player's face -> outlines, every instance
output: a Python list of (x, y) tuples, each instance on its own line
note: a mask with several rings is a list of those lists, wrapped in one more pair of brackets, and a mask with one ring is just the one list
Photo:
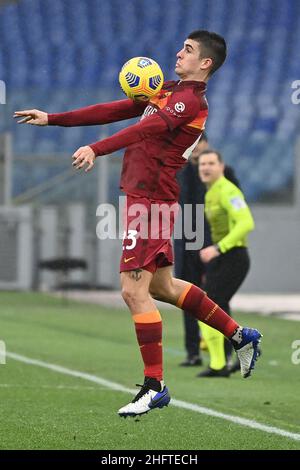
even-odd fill
[(205, 154), (199, 157), (199, 167), (198, 165), (199, 172), (199, 176), (202, 182), (209, 185), (213, 183), (221, 177), (224, 173), (224, 164), (218, 160), (218, 156), (213, 152), (211, 153)]
[(201, 54), (200, 45), (197, 41), (191, 39), (187, 39), (184, 43), (183, 47), (177, 54), (177, 60), (176, 64), (175, 69), (176, 74), (183, 80), (190, 80), (202, 78), (203, 75), (207, 75), (207, 67), (209, 67), (211, 63), (211, 59), (200, 59)]

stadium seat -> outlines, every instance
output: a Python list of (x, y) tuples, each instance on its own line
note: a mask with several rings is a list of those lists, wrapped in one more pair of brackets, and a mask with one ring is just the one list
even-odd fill
[[(65, 110), (122, 97), (118, 84), (118, 73), (121, 66), (128, 58), (138, 55), (149, 55), (161, 64), (166, 78), (175, 78), (174, 67), (177, 52), (186, 36), (191, 30), (199, 28), (199, 18), (203, 29), (216, 30), (224, 35), (228, 43), (228, 57), (221, 73), (214, 75), (208, 86), (210, 113), (206, 129), (212, 144), (218, 147), (230, 161), (238, 165), (242, 185), (246, 187), (246, 196), (256, 201), (264, 189), (259, 177), (246, 171), (259, 156), (260, 161), (270, 162), (270, 152), (275, 152), (272, 143), (277, 140), (284, 141), (286, 148), (293, 149), (299, 131), (300, 121), (299, 108), (291, 103), (292, 83), (299, 76), (298, 48), (289, 46), (300, 41), (300, 2), (296, 0), (286, 2), (269, 0), (245, 2), (230, 0), (172, 2), (172, 9), (168, 0), (153, 0), (150, 9), (147, 0), (134, 0), (125, 3), (120, 0), (90, 0), (86, 3), (75, 0), (25, 0), (0, 7), (0, 77), (8, 86), (10, 97), (8, 113), (17, 108), (33, 106), (50, 112)], [(97, 136), (100, 129), (61, 130), (56, 129), (48, 133), (11, 126), (14, 134), (16, 163), (19, 155), (69, 151)], [(278, 177), (276, 168), (267, 163), (260, 168), (265, 172), (276, 173), (270, 180), (275, 191), (286, 184), (292, 163), (292, 150)], [(105, 133), (110, 134), (121, 127), (112, 125), (105, 128)], [(1, 118), (1, 129), (6, 128)], [(242, 157), (246, 164), (239, 163)]]

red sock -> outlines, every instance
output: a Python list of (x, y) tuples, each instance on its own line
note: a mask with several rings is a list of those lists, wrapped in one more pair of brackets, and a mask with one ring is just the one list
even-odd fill
[(163, 377), (162, 354), (162, 323), (159, 311), (137, 314), (133, 315), (138, 343), (139, 343), (140, 349), (144, 364), (144, 375), (161, 381)]
[(177, 306), (188, 311), (199, 320), (216, 329), (221, 332), (225, 336), (230, 338), (239, 325), (223, 310), (207, 296), (205, 292), (201, 289), (192, 284), (190, 284), (182, 293), (177, 303)]

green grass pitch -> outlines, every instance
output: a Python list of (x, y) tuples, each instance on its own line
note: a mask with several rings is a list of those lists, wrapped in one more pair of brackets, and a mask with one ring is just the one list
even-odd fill
[[(174, 450), (231, 449), (300, 449), (300, 441), (244, 426), (218, 418), (172, 406), (161, 410), (156, 410), (139, 419), (119, 419), (117, 409), (131, 400), (131, 394), (109, 389), (84, 379), (70, 376), (33, 365), (25, 364), (8, 357), (6, 365), (0, 365), (0, 410), (1, 430), (0, 449), (121, 449)], [(66, 306), (60, 299), (41, 294), (0, 292), (0, 340), (5, 341), (7, 351), (97, 376), (130, 388), (143, 380), (142, 366), (129, 311), (70, 301)], [(292, 363), (292, 342), (299, 338), (299, 322), (250, 314), (234, 315), (242, 325), (253, 326), (261, 330), (264, 336), (262, 344), (263, 354), (252, 377), (245, 380), (237, 373), (229, 378), (207, 379), (194, 378), (198, 369), (184, 369), (177, 366), (184, 356), (181, 312), (166, 309), (162, 313), (164, 324), (164, 346), (165, 380), (174, 398), (238, 417), (249, 419), (293, 433), (300, 434), (300, 409), (299, 402), (300, 366)]]

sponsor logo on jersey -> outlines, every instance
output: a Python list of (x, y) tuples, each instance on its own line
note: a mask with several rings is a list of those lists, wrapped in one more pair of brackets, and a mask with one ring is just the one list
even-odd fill
[(174, 107), (175, 111), (180, 113), (184, 111), (185, 109), (185, 104), (182, 102), (177, 102)]
[(183, 116), (175, 112), (175, 110), (169, 106), (166, 106), (164, 109), (171, 114), (179, 118), (180, 118), (182, 117)]
[(124, 263), (127, 263), (135, 258), (135, 255), (134, 257), (126, 258), (124, 258)]

